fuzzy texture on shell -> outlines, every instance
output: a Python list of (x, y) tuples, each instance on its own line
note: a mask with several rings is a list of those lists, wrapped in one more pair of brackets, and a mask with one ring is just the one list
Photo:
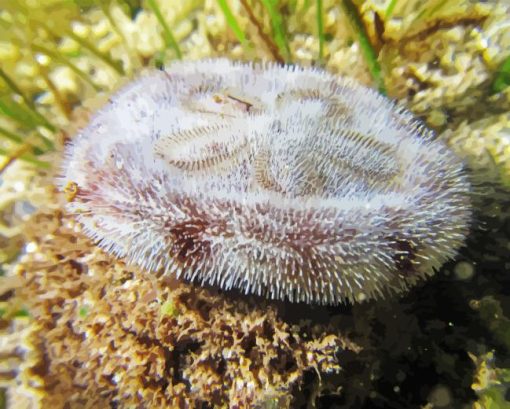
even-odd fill
[(228, 289), (235, 288), (272, 298), (328, 304), (369, 299), (403, 291), (434, 272), (463, 245), (470, 220), (469, 186), (460, 160), (405, 110), (372, 90), (319, 70), (269, 64), (245, 64), (222, 59), (193, 62), (177, 62), (165, 71), (156, 71), (134, 81), (110, 99), (68, 147), (60, 184), (69, 193), (67, 209), (77, 217), (85, 232), (107, 251), (149, 270)]

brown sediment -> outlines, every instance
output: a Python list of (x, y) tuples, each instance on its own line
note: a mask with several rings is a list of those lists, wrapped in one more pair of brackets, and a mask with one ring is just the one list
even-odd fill
[(285, 60), (280, 53), (278, 48), (276, 44), (270, 36), (266, 34), (263, 27), (261, 22), (259, 20), (255, 15), (251, 7), (246, 0), (239, 0), (248, 15), (250, 21), (256, 28), (259, 36), (270, 52), (275, 60), (282, 64), (285, 63)]
[(483, 24), (488, 16), (484, 15), (479, 15), (470, 17), (462, 16), (453, 16), (449, 18), (440, 18), (427, 22), (426, 26), (415, 33), (411, 33), (396, 41), (392, 39), (386, 39), (387, 42), (396, 43), (403, 45), (410, 42), (417, 41), (422, 41), (436, 32), (449, 29), (460, 26), (464, 27)]
[[(144, 407), (196, 407), (206, 402), (219, 407), (250, 407), (267, 402), (292, 402), (292, 390), (299, 387), (306, 371), (333, 372), (340, 370), (339, 351), (358, 348), (334, 330), (326, 326), (303, 339), (304, 327), (290, 326), (281, 318), (275, 305), (255, 298), (219, 294), (214, 290), (200, 288), (164, 277), (158, 278), (116, 260), (99, 250), (90, 240), (68, 227), (72, 220), (49, 212), (35, 215), (28, 241), (37, 244), (38, 251), (27, 255), (18, 270), (24, 286), (16, 295), (26, 301), (34, 320), (28, 342), (39, 357), (27, 371), (43, 379), (39, 387), (25, 385), (39, 396), (42, 407), (62, 407), (68, 405), (89, 408), (112, 405)], [(53, 231), (49, 238), (46, 231)]]

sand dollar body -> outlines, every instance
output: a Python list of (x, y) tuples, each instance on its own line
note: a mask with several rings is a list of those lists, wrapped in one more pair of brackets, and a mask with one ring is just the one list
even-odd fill
[(75, 184), (77, 190), (67, 207), (105, 250), (147, 269), (205, 283), (275, 298), (328, 304), (377, 297), (402, 291), (434, 272), (462, 246), (470, 222), (469, 187), (459, 159), (413, 119), (412, 115), (372, 90), (319, 70), (285, 66), (234, 63), (224, 59), (175, 63), (165, 72), (157, 71), (137, 79), (114, 96), (108, 105), (101, 109), (68, 148), (61, 185)]

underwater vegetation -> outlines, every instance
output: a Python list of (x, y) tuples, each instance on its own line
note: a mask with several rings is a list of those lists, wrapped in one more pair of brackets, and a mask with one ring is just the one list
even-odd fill
[[(510, 329), (509, 269), (510, 231), (510, 5), (503, 1), (445, 1), (213, 0), (169, 1), (106, 0), (0, 1), (0, 277), (0, 407), (17, 408), (57, 407), (344, 408), (500, 408), (509, 407)], [(244, 61), (270, 61), (320, 67), (335, 75), (347, 76), (398, 101), (436, 133), (436, 137), (463, 160), (472, 188), (474, 223), (459, 257), (443, 266), (433, 277), (401, 296), (329, 307), (276, 301), (155, 276), (105, 253), (83, 234), (81, 225), (65, 210), (65, 201), (74, 195), (71, 184), (64, 193), (56, 186), (65, 146), (117, 89), (148, 70), (169, 66), (174, 61), (215, 57)]]

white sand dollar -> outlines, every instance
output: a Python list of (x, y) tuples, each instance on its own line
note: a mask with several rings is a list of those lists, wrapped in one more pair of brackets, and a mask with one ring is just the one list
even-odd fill
[(68, 147), (61, 185), (75, 187), (67, 207), (83, 225), (85, 232), (107, 251), (146, 269), (228, 289), (233, 288), (274, 298), (317, 303), (335, 303), (373, 298), (403, 291), (434, 272), (463, 245), (471, 217), (469, 187), (460, 159), (413, 119), (412, 115), (372, 90), (319, 70), (269, 64), (249, 64), (220, 60), (174, 63), (169, 69), (141, 77), (113, 96), (109, 104), (99, 111)]

